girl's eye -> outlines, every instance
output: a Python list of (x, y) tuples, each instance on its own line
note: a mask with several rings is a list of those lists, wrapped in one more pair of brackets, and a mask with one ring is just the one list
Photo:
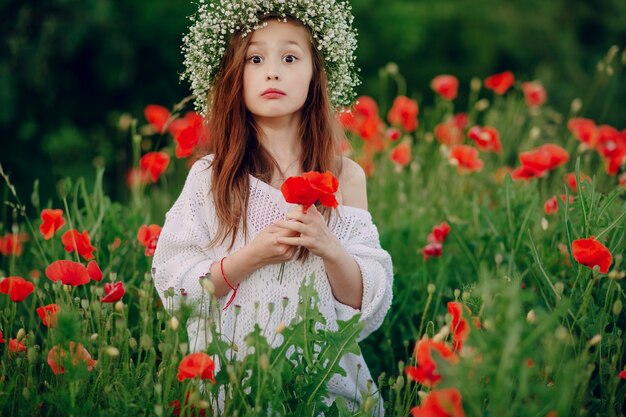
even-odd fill
[(287, 55), (283, 58), (286, 63), (294, 63), (298, 58), (293, 55)]
[(259, 64), (263, 62), (263, 58), (257, 55), (253, 55), (255, 56), (252, 56), (247, 60), (251, 63), (255, 64)]

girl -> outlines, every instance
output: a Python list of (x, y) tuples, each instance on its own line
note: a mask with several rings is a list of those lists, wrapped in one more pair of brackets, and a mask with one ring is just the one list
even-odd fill
[[(392, 301), (392, 268), (390, 256), (380, 246), (378, 234), (367, 208), (365, 173), (356, 163), (335, 153), (340, 135), (331, 106), (346, 103), (353, 95), (354, 76), (352, 52), (355, 45), (349, 6), (330, 0), (316, 2), (282, 0), (257, 2), (222, 1), (216, 6), (201, 5), (190, 34), (185, 38), (186, 77), (190, 79), (200, 106), (207, 102), (207, 122), (211, 138), (210, 153), (192, 166), (180, 196), (166, 216), (153, 261), (154, 284), (163, 301), (169, 287), (186, 294), (188, 304), (203, 297), (199, 279), (209, 275), (223, 310), (217, 327), (239, 347), (237, 355), (246, 355), (244, 338), (256, 325), (265, 326), (269, 341), (281, 318), (262, 307), (271, 302), (279, 306), (284, 298), (297, 301), (302, 280), (314, 274), (320, 309), (330, 329), (337, 329), (337, 320), (345, 320), (360, 312), (364, 326), (359, 341), (379, 327)], [(336, 197), (340, 203), (336, 211), (286, 204), (279, 188), (286, 178), (311, 170), (333, 172), (340, 184)], [(328, 386), (331, 397), (342, 396), (357, 405), (372, 379), (362, 356), (349, 353), (340, 362), (347, 376), (334, 375)], [(204, 350), (209, 340), (196, 315), (187, 322), (191, 350)], [(296, 314), (297, 302), (288, 303), (282, 321), (288, 323)], [(230, 300), (240, 308), (237, 318)]]

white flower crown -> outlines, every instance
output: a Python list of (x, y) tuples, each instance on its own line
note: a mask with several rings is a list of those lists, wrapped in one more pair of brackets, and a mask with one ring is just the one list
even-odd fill
[(260, 18), (269, 13), (275, 13), (281, 17), (294, 17), (310, 28), (314, 43), (323, 58), (328, 82), (328, 91), (332, 106), (349, 106), (355, 98), (354, 87), (360, 84), (355, 67), (356, 31), (352, 26), (353, 18), (350, 5), (345, 0), (198, 0), (199, 8), (196, 14), (190, 17), (192, 23), (188, 34), (184, 35), (182, 48), (185, 67), (180, 79), (187, 79), (191, 84), (191, 90), (195, 97), (195, 107), (201, 114), (206, 115), (207, 94), (213, 83), (230, 38), (236, 31), (241, 31), (243, 37), (247, 36), (250, 32), (262, 26)]

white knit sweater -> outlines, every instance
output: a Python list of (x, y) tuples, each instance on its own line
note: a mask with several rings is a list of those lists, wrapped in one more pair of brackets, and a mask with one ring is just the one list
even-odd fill
[[(319, 309), (326, 319), (328, 328), (333, 330), (337, 328), (337, 320), (346, 320), (360, 312), (365, 327), (357, 340), (362, 340), (381, 325), (392, 300), (392, 265), (390, 255), (381, 248), (377, 230), (368, 211), (353, 207), (340, 205), (331, 217), (330, 228), (360, 267), (363, 283), (362, 309), (356, 310), (335, 300), (320, 257), (312, 255), (305, 262), (295, 261), (286, 262), (281, 286), (278, 279), (280, 264), (263, 266), (241, 282), (234, 303), (241, 306), (236, 325), (236, 333), (233, 337), (235, 319), (233, 305), (221, 312), (220, 333), (238, 346), (238, 356), (246, 355), (244, 337), (251, 332), (256, 323), (267, 329), (266, 335), (270, 341), (279, 322), (288, 323), (295, 317), (299, 290), (303, 279), (315, 274), (315, 288), (319, 295)], [(207, 244), (216, 231), (216, 213), (210, 192), (212, 155), (197, 161), (191, 168), (180, 196), (166, 215), (166, 220), (159, 238), (152, 266), (153, 281), (161, 298), (165, 304), (164, 292), (172, 287), (177, 294), (186, 293), (187, 304), (197, 302), (202, 296), (202, 289), (198, 279), (208, 273), (212, 264), (228, 254), (225, 245), (208, 248)], [(293, 205), (285, 202), (281, 191), (251, 176), (247, 219), (250, 239), (270, 224), (284, 218)], [(327, 386), (332, 397), (339, 396), (352, 400), (361, 401), (360, 391), (367, 392), (367, 381), (372, 379), (362, 355), (345, 354), (340, 363), (346, 373), (345, 377), (334, 375)], [(204, 325), (200, 325), (198, 315), (188, 321), (187, 327), (191, 351), (203, 351), (209, 342)], [(241, 232), (234, 243), (233, 252), (245, 245)], [(232, 291), (217, 300), (223, 306), (232, 295)], [(286, 296), (290, 301), (283, 314), (281, 303)], [(271, 302), (277, 307), (271, 316), (266, 305)], [(179, 297), (174, 297), (176, 309)], [(276, 344), (282, 339), (276, 337)], [(255, 311), (255, 303), (260, 305)]]

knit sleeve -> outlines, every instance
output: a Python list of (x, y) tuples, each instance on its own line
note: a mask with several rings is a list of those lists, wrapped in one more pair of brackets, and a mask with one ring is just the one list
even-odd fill
[(156, 289), (164, 304), (168, 305), (165, 296), (165, 292), (172, 287), (175, 292), (174, 301), (174, 309), (179, 308), (180, 296), (186, 296), (186, 302), (190, 304), (199, 302), (202, 296), (202, 289), (199, 279), (209, 273), (211, 265), (215, 260), (208, 257), (208, 244), (212, 235), (212, 224), (209, 219), (213, 218), (214, 208), (212, 199), (209, 192), (211, 176), (210, 162), (206, 157), (197, 161), (190, 170), (180, 195), (166, 215), (165, 222), (158, 240), (152, 264), (152, 273)]
[(341, 240), (347, 252), (353, 257), (360, 269), (363, 283), (363, 292), (361, 309), (357, 310), (336, 300), (337, 318), (343, 320), (348, 319), (357, 313), (361, 312), (361, 321), (365, 323), (364, 329), (357, 340), (363, 339), (380, 327), (391, 304), (392, 296), (393, 271), (391, 258), (387, 251), (381, 248), (377, 228), (373, 223), (370, 214), (364, 210), (358, 210), (346, 232)]

